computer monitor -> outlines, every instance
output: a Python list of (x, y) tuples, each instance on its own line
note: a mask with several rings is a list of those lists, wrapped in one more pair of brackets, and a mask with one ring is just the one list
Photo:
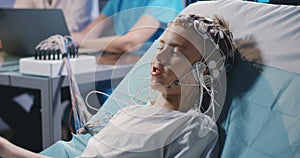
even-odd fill
[(59, 9), (0, 9), (0, 38), (2, 45), (2, 51), (3, 51), (10, 56), (22, 57), (33, 56), (35, 47), (39, 42), (45, 39), (54, 34), (66, 35), (70, 34), (62, 11)]

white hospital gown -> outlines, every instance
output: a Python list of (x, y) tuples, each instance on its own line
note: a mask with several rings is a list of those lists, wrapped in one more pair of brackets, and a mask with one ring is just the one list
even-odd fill
[(152, 105), (143, 106), (137, 105), (133, 105), (121, 109), (100, 132), (90, 139), (86, 148), (80, 157), (98, 157), (102, 158), (113, 157), (124, 157), (128, 158), (141, 157), (147, 157), (151, 158), (156, 157), (184, 157), (188, 158), (197, 157), (217, 157), (217, 146), (218, 134), (215, 122), (207, 116), (199, 113), (193, 110), (184, 113)]

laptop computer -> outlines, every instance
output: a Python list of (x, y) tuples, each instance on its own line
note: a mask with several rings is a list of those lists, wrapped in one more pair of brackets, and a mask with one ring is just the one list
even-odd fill
[(66, 35), (70, 34), (62, 11), (59, 9), (9, 9), (0, 9), (0, 38), (2, 46), (2, 50), (0, 51), (5, 52), (9, 56), (20, 57), (24, 57), (33, 56), (35, 47), (39, 42), (55, 34)]

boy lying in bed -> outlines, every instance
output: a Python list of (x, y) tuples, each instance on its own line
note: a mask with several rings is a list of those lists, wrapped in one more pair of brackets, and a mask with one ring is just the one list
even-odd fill
[[(148, 104), (143, 106), (139, 105), (131, 105), (119, 110), (102, 130), (91, 138), (82, 154), (77, 157), (189, 157), (217, 157), (218, 131), (215, 123), (218, 116), (216, 109), (222, 106), (223, 102), (218, 100), (216, 96), (226, 94), (220, 94), (220, 88), (226, 89), (226, 70), (229, 70), (233, 65), (233, 58), (236, 52), (236, 47), (231, 33), (225, 21), (221, 18), (216, 16), (212, 18), (195, 15), (179, 15), (175, 20), (169, 23), (167, 29), (159, 39), (160, 44), (154, 57), (152, 62), (150, 71), (151, 77), (149, 83), (152, 89), (159, 92), (158, 97), (154, 100), (149, 100)], [(16, 146), (4, 139), (0, 137), (0, 156), (5, 157), (45, 157), (45, 156), (31, 152)]]

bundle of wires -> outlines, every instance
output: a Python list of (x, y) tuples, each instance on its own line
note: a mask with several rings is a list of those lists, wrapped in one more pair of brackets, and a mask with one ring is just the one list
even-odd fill
[[(69, 36), (54, 35), (40, 42), (36, 47), (36, 51), (43, 52), (49, 52), (53, 51), (56, 52), (60, 52), (59, 56), (61, 56), (66, 67), (68, 74), (68, 76), (70, 91), (72, 106), (72, 110), (74, 121), (75, 131), (78, 131), (78, 129), (83, 128), (87, 122), (91, 117), (92, 116), (87, 109), (84, 101), (79, 89), (77, 82), (73, 73), (70, 58), (71, 55), (77, 54), (77, 49), (75, 44)], [(73, 133), (76, 133), (71, 129), (73, 128), (70, 128)]]

